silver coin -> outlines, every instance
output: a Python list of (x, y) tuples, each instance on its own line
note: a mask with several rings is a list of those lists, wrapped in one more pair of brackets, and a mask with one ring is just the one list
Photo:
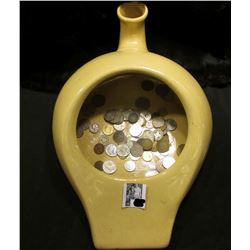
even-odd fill
[(143, 132), (143, 128), (137, 123), (135, 124), (134, 124), (130, 127), (129, 132), (132, 136), (137, 137), (139, 137)]
[(172, 131), (176, 129), (177, 128), (177, 124), (175, 120), (171, 119), (167, 119), (166, 122), (167, 126), (167, 130), (170, 131)]
[(158, 141), (162, 139), (163, 135), (163, 131), (160, 129), (156, 129), (152, 132), (154, 133), (154, 137), (155, 141)]
[(136, 140), (136, 139), (132, 137), (128, 137), (127, 140), (127, 144), (129, 148), (132, 148), (133, 144)]
[(144, 160), (148, 162), (152, 160), (153, 156), (152, 152), (148, 151), (144, 151), (142, 157)]
[(109, 156), (113, 157), (117, 155), (117, 146), (114, 144), (108, 144), (105, 148), (105, 153)]
[(149, 121), (151, 118), (151, 113), (147, 111), (142, 111), (140, 114), (141, 118), (142, 117), (147, 121)]
[(175, 159), (173, 157), (167, 156), (165, 158), (164, 156), (162, 163), (163, 167), (167, 169), (171, 167), (175, 162)]
[(97, 123), (93, 123), (89, 125), (89, 131), (92, 133), (97, 133), (99, 130), (99, 125)]
[(99, 142), (103, 144), (103, 145), (107, 145), (109, 142), (109, 137), (106, 135), (104, 134), (99, 137)]
[(136, 166), (135, 162), (130, 160), (129, 160), (124, 163), (124, 167), (126, 171), (131, 172), (135, 170)]
[(140, 116), (138, 121), (137, 122), (140, 126), (144, 126), (146, 122), (145, 118), (144, 118), (141, 116)]
[(117, 146), (117, 155), (121, 157), (127, 157), (130, 153), (130, 149), (127, 144), (121, 144)]
[(136, 161), (140, 159), (140, 157), (136, 157), (131, 154), (129, 156), (131, 160)]
[(104, 161), (103, 165), (103, 169), (105, 173), (109, 174), (113, 174), (117, 169), (116, 165), (113, 161), (109, 160), (108, 161)]
[(156, 117), (152, 119), (153, 126), (156, 128), (160, 128), (160, 127), (164, 126), (165, 122), (163, 118), (161, 117)]
[(113, 125), (114, 127), (117, 131), (121, 131), (125, 129), (126, 125), (126, 123), (124, 122), (120, 123), (122, 124), (117, 124)]
[(142, 136), (142, 138), (147, 138), (151, 140), (153, 143), (154, 141), (154, 132), (150, 130), (145, 130)]
[(146, 122), (146, 126), (148, 129), (152, 129), (153, 128), (153, 124), (152, 120), (150, 120)]

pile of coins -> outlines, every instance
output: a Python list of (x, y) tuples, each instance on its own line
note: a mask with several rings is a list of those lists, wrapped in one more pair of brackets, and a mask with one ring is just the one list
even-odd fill
[[(124, 161), (123, 168), (130, 173), (136, 170), (136, 161), (142, 159), (146, 162), (151, 162), (156, 155), (159, 161), (156, 168), (157, 173), (169, 168), (175, 161), (175, 159), (167, 154), (171, 145), (169, 136), (169, 132), (174, 131), (177, 127), (176, 121), (172, 119), (166, 119), (158, 114), (160, 112), (153, 113), (153, 114), (146, 110), (141, 111), (129, 109), (123, 110), (113, 109), (106, 112), (103, 117), (104, 121), (104, 125), (101, 127), (96, 123), (90, 123), (86, 120), (78, 128), (77, 135), (81, 137), (84, 130), (88, 129), (93, 134), (99, 133), (98, 136), (98, 143), (95, 144), (93, 148), (94, 153), (98, 155), (105, 154), (111, 158), (103, 162), (99, 160), (94, 164), (96, 168), (103, 171), (108, 174), (116, 173), (117, 167), (112, 158), (117, 157)], [(180, 154), (183, 147), (183, 144), (177, 148), (177, 153)]]

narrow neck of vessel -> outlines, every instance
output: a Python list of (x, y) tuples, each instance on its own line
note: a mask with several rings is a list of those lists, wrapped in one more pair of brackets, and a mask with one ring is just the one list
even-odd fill
[(145, 20), (148, 14), (148, 10), (146, 5), (141, 3), (135, 2), (128, 2), (130, 3), (125, 3), (119, 6), (117, 10), (117, 14), (120, 20), (120, 38), (119, 42), (118, 51), (147, 51), (147, 48), (145, 34)]

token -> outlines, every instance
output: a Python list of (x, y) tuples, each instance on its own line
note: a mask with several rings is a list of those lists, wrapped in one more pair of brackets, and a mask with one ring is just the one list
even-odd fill
[(127, 121), (129, 116), (132, 111), (130, 108), (129, 110), (127, 110), (123, 111), (124, 122), (125, 121)]
[(186, 144), (180, 144), (178, 147), (176, 152), (178, 156), (180, 155), (185, 145)]
[(103, 161), (96, 161), (94, 165), (95, 167), (96, 168), (101, 171), (103, 171)]
[(103, 169), (105, 173), (109, 174), (113, 174), (117, 169), (116, 165), (113, 161), (109, 160), (107, 162), (106, 160), (103, 164)]
[(114, 118), (110, 121), (112, 124), (118, 124), (116, 125), (123, 123), (124, 119), (123, 113), (119, 111), (116, 111), (115, 114)]
[(137, 124), (134, 124), (130, 127), (129, 132), (132, 136), (137, 137), (138, 137), (143, 133), (143, 129), (140, 125), (136, 123)]
[(152, 132), (154, 133), (154, 137), (155, 141), (158, 141), (162, 139), (163, 135), (163, 131), (160, 129), (156, 129)]
[(124, 167), (126, 171), (131, 172), (135, 170), (136, 166), (135, 162), (130, 160), (129, 160), (124, 163)]
[(114, 130), (113, 126), (109, 124), (106, 124), (104, 125), (102, 130), (105, 135), (109, 135), (113, 134)]
[(139, 117), (139, 115), (135, 112), (131, 112), (128, 117), (128, 121), (132, 124), (136, 123), (138, 121)]
[(117, 146), (114, 144), (108, 144), (105, 148), (105, 153), (109, 156), (113, 157), (117, 155)]
[(165, 158), (164, 156), (162, 163), (163, 167), (167, 169), (171, 167), (175, 162), (175, 159), (173, 157), (167, 156)]
[(135, 142), (130, 150), (132, 156), (137, 157), (143, 156), (142, 155), (143, 153), (143, 149), (141, 145)]
[(117, 144), (121, 143), (125, 141), (125, 136), (123, 132), (124, 131), (116, 131), (113, 135), (113, 139)]
[(138, 109), (149, 109), (150, 105), (151, 105), (149, 99), (145, 97), (139, 97), (137, 100), (136, 98), (135, 105)]
[(168, 131), (172, 131), (176, 129), (177, 128), (177, 124), (175, 120), (171, 119), (167, 119), (166, 122)]
[(142, 89), (146, 91), (150, 91), (154, 89), (154, 82), (150, 80), (144, 80), (141, 84)]
[(142, 117), (147, 121), (149, 121), (151, 118), (151, 113), (147, 111), (142, 111), (140, 114), (141, 118)]
[(114, 118), (117, 111), (115, 110), (110, 110), (106, 112), (104, 116), (104, 120), (108, 122), (112, 121)]
[(94, 152), (97, 154), (102, 154), (104, 151), (104, 145), (100, 143), (97, 143), (94, 147)]
[(103, 144), (103, 145), (107, 145), (109, 142), (109, 137), (106, 135), (104, 134), (99, 137), (99, 142)]
[(126, 124), (124, 121), (120, 124), (115, 124), (114, 127), (117, 131), (121, 131), (125, 129), (126, 125)]
[(160, 128), (160, 127), (164, 126), (165, 122), (165, 120), (161, 117), (156, 117), (152, 119), (153, 126), (156, 128)]
[(167, 136), (163, 136), (161, 140), (157, 142), (156, 146), (158, 151), (158, 152), (163, 153), (169, 150), (169, 140)]
[(82, 137), (83, 133), (83, 129), (81, 125), (76, 129), (76, 134), (77, 138), (78, 138)]
[(136, 142), (139, 144), (143, 147), (143, 150), (147, 151), (152, 149), (153, 143), (150, 139), (146, 138), (141, 138)]
[(92, 123), (94, 124), (90, 124), (89, 127), (89, 131), (92, 133), (97, 133), (99, 130), (99, 125), (96, 123)]
[(148, 129), (152, 129), (153, 128), (153, 124), (152, 120), (150, 120), (146, 122), (146, 126)]
[(148, 151), (144, 151), (142, 157), (145, 161), (151, 161), (153, 157), (153, 156), (152, 152)]
[(105, 96), (98, 94), (96, 95), (94, 95), (91, 99), (91, 103), (96, 107), (100, 107), (104, 105), (106, 101)]
[(153, 143), (154, 139), (154, 135), (153, 131), (149, 130), (145, 130), (142, 136), (142, 138), (147, 138), (151, 140)]
[(117, 146), (117, 155), (121, 157), (127, 157), (130, 153), (130, 149), (127, 144), (121, 144)]
[(146, 120), (141, 116), (140, 116), (137, 122), (140, 126), (144, 126), (146, 122)]

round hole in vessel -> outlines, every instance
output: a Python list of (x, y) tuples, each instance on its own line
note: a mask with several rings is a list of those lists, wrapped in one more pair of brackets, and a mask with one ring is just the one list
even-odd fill
[(170, 169), (178, 159), (184, 147), (187, 138), (188, 126), (187, 117), (183, 107), (177, 95), (164, 83), (150, 76), (143, 74), (134, 74), (127, 74), (119, 75), (106, 80), (97, 86), (88, 96), (85, 100), (82, 106), (78, 116), (76, 132), (77, 141), (83, 155), (96, 170), (120, 179), (130, 179), (155, 176)]

